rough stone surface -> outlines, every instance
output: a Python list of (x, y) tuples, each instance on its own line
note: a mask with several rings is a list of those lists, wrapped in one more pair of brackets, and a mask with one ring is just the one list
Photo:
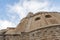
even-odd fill
[[(4, 30), (0, 30), (0, 40), (60, 40), (60, 16), (59, 12), (39, 12), (35, 14), (34, 14), (30, 12), (27, 16), (28, 17), (23, 18), (19, 24), (18, 24), (16, 28), (9, 28)], [(30, 13), (31, 13), (31, 14), (30, 15)]]

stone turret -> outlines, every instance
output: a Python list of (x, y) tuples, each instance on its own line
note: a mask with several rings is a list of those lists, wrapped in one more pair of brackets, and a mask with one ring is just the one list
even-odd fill
[[(25, 32), (26, 26), (28, 25), (28, 21), (31, 20), (29, 18), (33, 16), (33, 13), (31, 12), (29, 12), (27, 16), (21, 20), (21, 23), (19, 23), (16, 29), (18, 33), (19, 32)], [(19, 30), (20, 31), (18, 31), (18, 30)]]
[(30, 11), (26, 17), (28, 17), (28, 18), (33, 16), (33, 13), (31, 12)]

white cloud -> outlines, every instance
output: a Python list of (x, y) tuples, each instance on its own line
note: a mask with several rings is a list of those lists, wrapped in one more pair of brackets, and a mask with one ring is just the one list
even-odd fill
[[(13, 14), (17, 13), (19, 15), (20, 19), (21, 19), (27, 15), (29, 11), (30, 12), (34, 12), (33, 13), (40, 11), (51, 11), (55, 10), (55, 12), (57, 8), (53, 6), (52, 8), (51, 4), (52, 5), (50, 1), (48, 0), (20, 0), (20, 2), (13, 4), (15, 5), (8, 4), (7, 7), (7, 12), (9, 13), (13, 13)], [(11, 22), (4, 20), (6, 21), (0, 20), (0, 27), (1, 25), (0, 29), (3, 29), (4, 27), (4, 29), (8, 27), (10, 27), (17, 26), (13, 23)], [(16, 18), (16, 16), (7, 15), (11, 17), (11, 21), (12, 20)], [(18, 19), (14, 20), (16, 22), (16, 21)], [(57, 12), (59, 9), (58, 7), (58, 9)], [(16, 25), (17, 24), (19, 23), (16, 23)], [(50, 6), (51, 6), (51, 7), (50, 8)]]
[[(28, 14), (28, 12), (37, 12), (37, 11), (41, 11), (42, 10), (42, 11), (46, 11), (47, 9), (46, 9), (49, 6), (49, 1), (48, 0), (45, 0), (44, 2), (42, 2), (38, 0), (30, 0), (29, 2), (28, 0), (25, 0), (21, 3), (22, 0), (19, 3), (15, 3), (15, 5), (9, 5), (8, 3), (7, 8), (9, 13), (17, 13), (20, 16), (20, 18), (22, 18), (25, 17)], [(44, 10), (45, 9), (45, 10)]]
[(14, 27), (17, 26), (13, 23), (9, 21), (5, 20), (0, 20), (0, 31), (2, 29), (6, 29), (8, 27)]
[[(32, 12), (36, 12), (38, 9), (39, 11), (43, 8), (46, 8), (48, 5), (48, 1), (41, 2), (35, 1), (31, 1), (29, 2), (25, 1), (23, 5), (24, 8), (28, 10), (28, 12), (31, 11)], [(45, 11), (45, 10), (44, 9), (44, 11)]]
[(56, 7), (52, 6), (50, 10), (50, 11), (55, 12), (60, 12), (60, 8), (58, 7)]
[(21, 18), (25, 17), (26, 13), (25, 15), (25, 12), (24, 8), (19, 5), (17, 5), (17, 4), (13, 6), (9, 5), (8, 6), (8, 12), (13, 13), (17, 13)]
[[(7, 11), (8, 13), (12, 13), (15, 14), (15, 13), (19, 15), (20, 19), (20, 20), (28, 14), (28, 12), (33, 12), (34, 13), (40, 11), (52, 11), (56, 8), (54, 7), (49, 7), (51, 6), (51, 2), (48, 0), (20, 0), (20, 2), (16, 3), (13, 5), (8, 4), (7, 7)], [(8, 22), (10, 21), (6, 22), (3, 24), (3, 23), (1, 24), (7, 26), (4, 24), (6, 23), (10, 23), (6, 25), (9, 26), (10, 26), (14, 23), (9, 22), (11, 23)], [(17, 18), (10, 15), (12, 17), (10, 18), (16, 19), (14, 18)], [(18, 19), (14, 20), (16, 21)], [(3, 29), (4, 27), (5, 26), (2, 27)], [(16, 24), (18, 24), (17, 22)], [(9, 16), (9, 15), (8, 14), (8, 16)], [(20, 21), (19, 20), (19, 22), (20, 22)], [(6, 28), (7, 27), (5, 27), (5, 28)], [(12, 20), (12, 19), (11, 19), (11, 20)]]

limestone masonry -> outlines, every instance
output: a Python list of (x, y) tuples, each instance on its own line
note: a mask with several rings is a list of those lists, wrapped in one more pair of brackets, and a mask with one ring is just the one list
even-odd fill
[(60, 40), (60, 12), (38, 12), (34, 14), (31, 12), (29, 12), (29, 13), (26, 17), (22, 19), (20, 23), (18, 24), (16, 28), (9, 28), (1, 30), (0, 31), (0, 40)]

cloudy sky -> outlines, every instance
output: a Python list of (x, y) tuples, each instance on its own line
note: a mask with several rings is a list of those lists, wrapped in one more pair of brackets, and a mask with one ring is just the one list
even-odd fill
[(49, 11), (47, 12), (51, 11), (60, 12), (60, 0), (0, 0), (0, 29), (4, 29), (8, 27), (16, 27), (17, 25), (23, 17), (25, 17), (28, 13), (29, 12), (33, 12), (34, 13), (40, 11)]

